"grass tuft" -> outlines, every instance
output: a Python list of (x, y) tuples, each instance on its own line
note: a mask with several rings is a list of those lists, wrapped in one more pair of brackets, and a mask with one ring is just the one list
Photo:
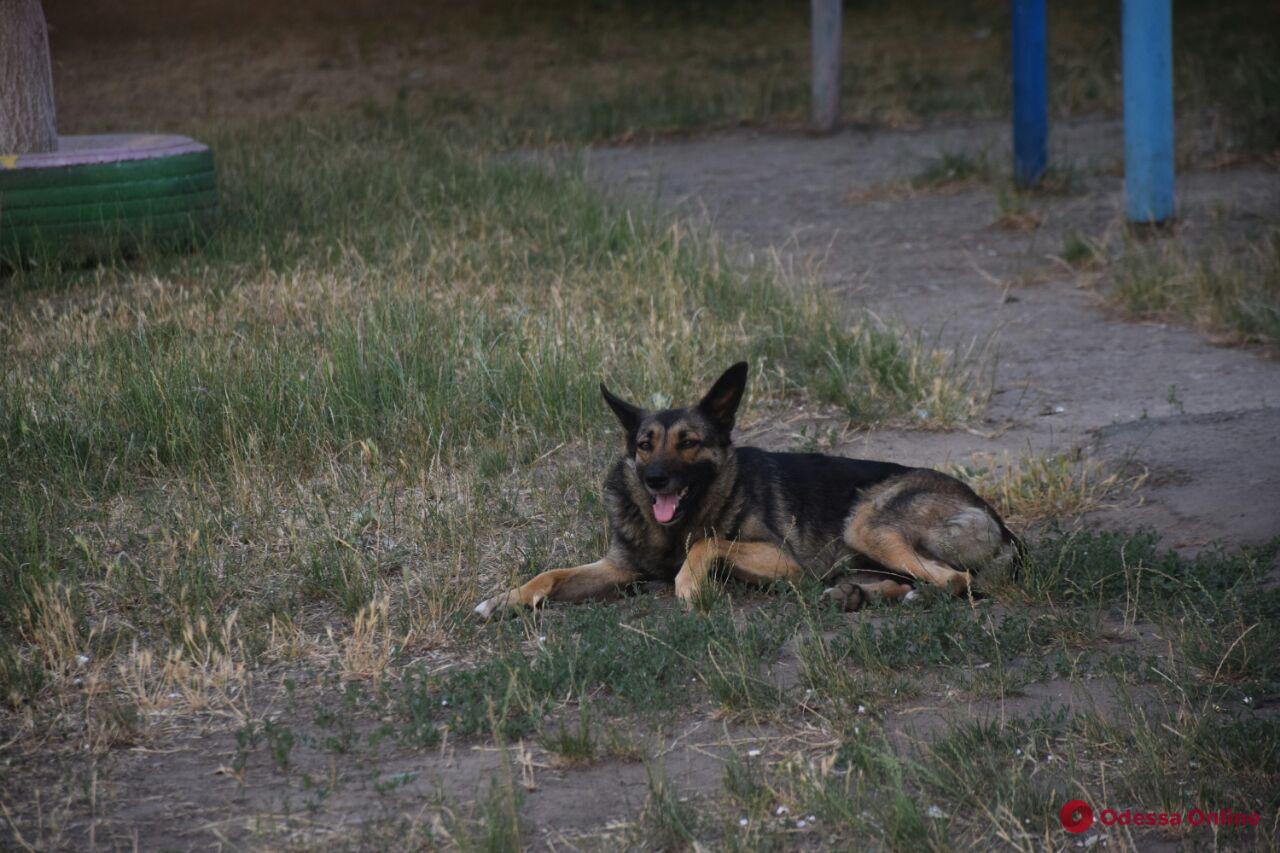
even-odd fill
[(926, 190), (955, 189), (989, 182), (993, 178), (995, 171), (986, 153), (973, 154), (965, 151), (944, 151), (936, 157), (929, 159), (925, 165), (910, 181), (910, 186), (917, 190)]
[(698, 823), (698, 813), (662, 769), (646, 762), (646, 772), (648, 783), (648, 796), (641, 812), (638, 830), (642, 833), (644, 845), (661, 850), (680, 850), (698, 847), (697, 831)]
[(563, 718), (554, 732), (542, 736), (541, 743), (545, 750), (554, 754), (561, 763), (571, 766), (589, 764), (595, 761), (601, 751), (592, 728), (589, 712), (586, 704), (581, 704), (578, 710), (578, 719), (576, 727), (566, 728)]
[(1105, 250), (1095, 241), (1075, 230), (1070, 230), (1064, 238), (1062, 247), (1056, 257), (1071, 268), (1077, 270), (1083, 270), (1102, 265), (1106, 262)]
[(727, 642), (716, 640), (706, 654), (706, 664), (701, 667), (700, 676), (710, 695), (723, 709), (731, 713), (750, 716), (767, 713), (779, 707), (786, 700), (786, 693), (760, 672), (760, 662), (757, 649), (748, 644), (740, 644), (734, 641)]
[(1134, 492), (1145, 482), (1146, 474), (1125, 475), (1079, 453), (1066, 453), (1049, 456), (1027, 453), (1017, 457), (975, 454), (967, 464), (953, 466), (952, 473), (967, 483), (994, 507), (1012, 525), (1019, 528), (1035, 522), (1049, 520), (1065, 521), (1108, 506)]
[(1149, 243), (1130, 242), (1114, 268), (1111, 297), (1128, 315), (1141, 318), (1169, 318), (1183, 321), (1240, 342), (1280, 346), (1280, 231), (1271, 230), (1255, 241), (1229, 244), (1214, 240), (1199, 249), (1188, 248), (1177, 240), (1161, 240)]

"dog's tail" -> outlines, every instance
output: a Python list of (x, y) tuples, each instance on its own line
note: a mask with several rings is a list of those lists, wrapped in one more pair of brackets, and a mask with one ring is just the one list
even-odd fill
[(998, 523), (1003, 541), (1013, 548), (1013, 555), (1009, 570), (1009, 578), (1015, 581), (1021, 580), (1028, 558), (1028, 549), (1023, 539), (1011, 531), (1002, 518), (997, 517)]
[(998, 531), (1003, 546), (1012, 550), (1012, 554), (1008, 555), (1008, 564), (1007, 576), (1010, 580), (1018, 581), (1022, 578), (1029, 554), (1028, 549), (1023, 539), (1013, 532), (1008, 526), (999, 512), (981, 497), (977, 497), (981, 507), (986, 511), (986, 515), (993, 521)]
[(994, 523), (999, 533), (1003, 545), (1013, 549), (1008, 564), (1008, 578), (1014, 581), (1018, 581), (1022, 578), (1029, 554), (1028, 549), (1023, 539), (1013, 532), (1008, 526), (1001, 515), (988, 501), (974, 493), (974, 498)]

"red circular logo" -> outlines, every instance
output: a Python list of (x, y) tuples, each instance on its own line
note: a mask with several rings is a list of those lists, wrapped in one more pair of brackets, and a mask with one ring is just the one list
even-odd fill
[(1094, 823), (1094, 817), (1092, 809), (1085, 801), (1077, 799), (1067, 802), (1060, 811), (1060, 820), (1065, 830), (1071, 833), (1082, 833), (1089, 829)]

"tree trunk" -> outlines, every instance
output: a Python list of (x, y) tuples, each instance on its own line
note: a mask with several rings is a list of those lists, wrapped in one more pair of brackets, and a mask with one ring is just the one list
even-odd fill
[(0, 155), (54, 151), (57, 146), (57, 138), (51, 67), (47, 31), (40, 0), (0, 0)]

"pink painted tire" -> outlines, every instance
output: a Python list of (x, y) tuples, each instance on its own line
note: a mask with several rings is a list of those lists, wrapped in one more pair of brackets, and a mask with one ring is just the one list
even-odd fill
[(131, 134), (61, 137), (57, 152), (26, 155), (0, 155), (0, 256), (24, 256), (42, 252), (95, 251), (153, 241), (186, 245), (204, 238), (217, 218), (218, 208), (214, 159), (208, 147), (184, 136)]

